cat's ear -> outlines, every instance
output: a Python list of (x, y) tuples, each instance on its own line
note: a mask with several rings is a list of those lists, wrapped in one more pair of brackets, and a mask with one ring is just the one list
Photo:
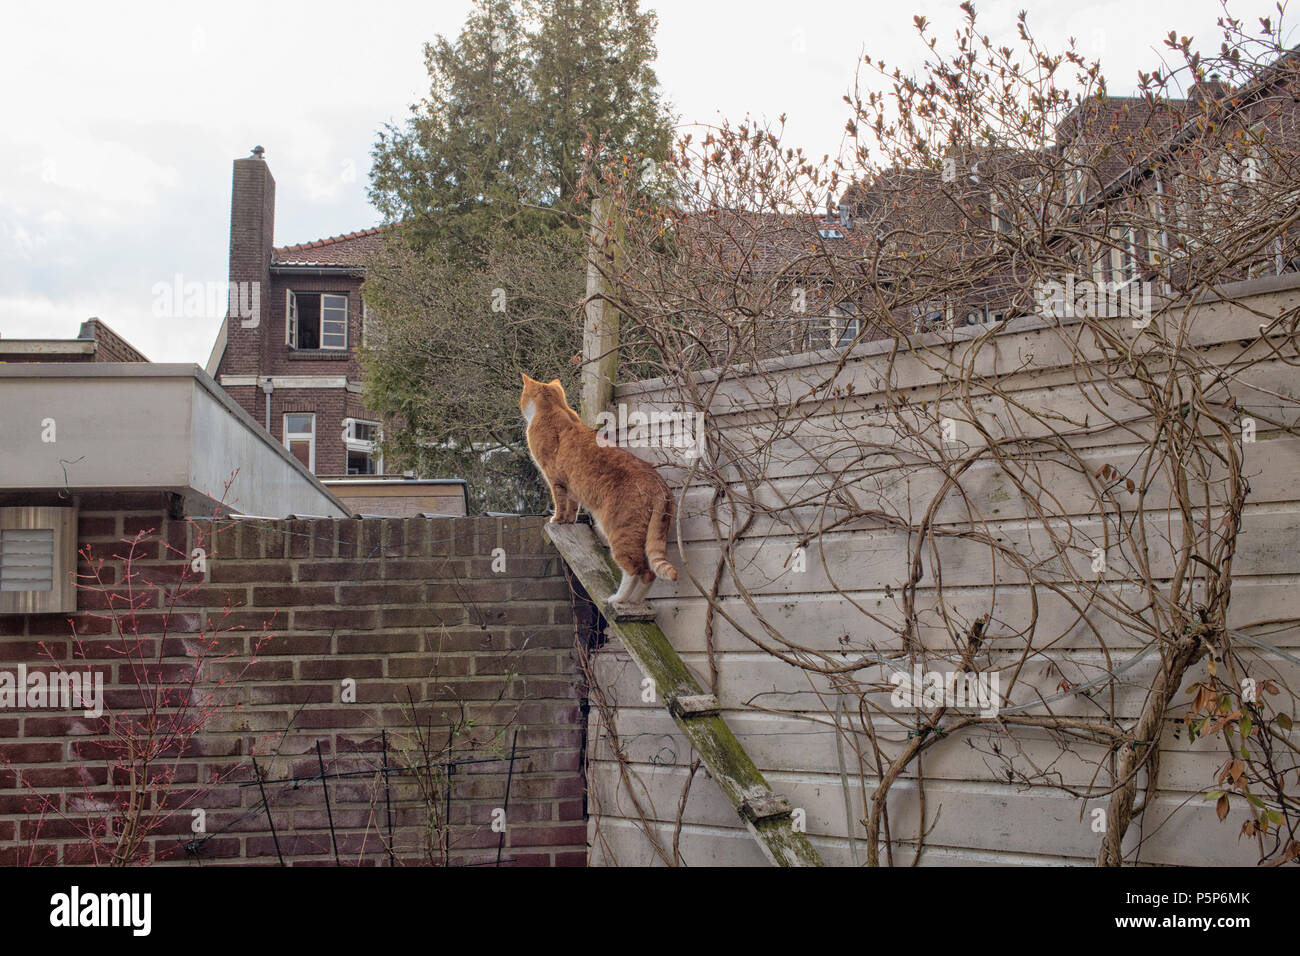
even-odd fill
[(521, 371), (522, 380), (525, 385), (532, 381), (529, 376)]

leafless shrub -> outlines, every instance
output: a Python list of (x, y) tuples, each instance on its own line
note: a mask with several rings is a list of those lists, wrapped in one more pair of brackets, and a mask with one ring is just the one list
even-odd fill
[[(1300, 59), (1282, 48), (1280, 23), (1254, 32), (1225, 14), (1221, 51), (1204, 57), (1171, 33), (1161, 70), (1141, 76), (1138, 96), (1110, 97), (1098, 63), (1040, 46), (1021, 15), (1017, 48), (996, 47), (978, 31), (971, 7), (949, 51), (932, 42), (922, 74), (910, 77), (868, 57), (848, 106), (852, 149), (838, 164), (816, 164), (783, 144), (780, 125), (728, 124), (678, 144), (670, 169), (679, 203), (657, 203), (636, 192), (634, 162), (593, 176), (593, 190), (612, 199), (621, 234), (620, 269), (609, 273), (621, 315), (620, 379), (662, 378), (645, 400), (708, 413), (710, 456), (683, 469), (678, 544), (692, 544), (686, 573), (706, 600), (711, 677), (717, 688), (714, 634), (724, 625), (805, 674), (826, 708), (748, 702), (833, 727), (855, 753), (866, 805), (867, 863), (925, 845), (924, 786), (919, 832), (890, 834), (885, 798), (901, 776), (916, 776), (922, 754), (969, 740), (992, 779), (1064, 791), (1105, 812), (1096, 861), (1107, 866), (1139, 859), (1143, 839), (1124, 841), (1160, 792), (1160, 742), (1185, 731), (1199, 749), (1221, 740), (1222, 770), (1203, 784), (1223, 817), (1237, 813), (1263, 864), (1297, 860), (1296, 743), (1290, 736), (1296, 668), (1270, 646), (1296, 634), (1295, 601), (1232, 607), (1234, 573), (1265, 573), (1271, 501), (1291, 500), (1275, 486), (1252, 504), (1252, 484), (1288, 483), (1295, 469), (1300, 310), (1294, 296), (1261, 297), (1259, 279), (1296, 272)], [(842, 610), (815, 635), (785, 624), (766, 595), (816, 590), (793, 582), (784, 542), (805, 553)], [(898, 674), (917, 670), (996, 683), (995, 713), (955, 707), (948, 695), (890, 705)], [(1094, 766), (1088, 784), (1061, 769), (1072, 761)]]

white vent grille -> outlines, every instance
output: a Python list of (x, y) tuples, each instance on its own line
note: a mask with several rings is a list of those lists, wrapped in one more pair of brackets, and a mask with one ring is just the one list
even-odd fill
[(53, 589), (55, 560), (53, 529), (7, 529), (0, 532), (0, 591), (49, 591)]

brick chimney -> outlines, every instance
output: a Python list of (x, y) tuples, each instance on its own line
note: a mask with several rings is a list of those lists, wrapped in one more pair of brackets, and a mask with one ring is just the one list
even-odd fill
[[(270, 314), (270, 267), (273, 239), (275, 200), (275, 183), (264, 157), (264, 149), (257, 145), (250, 156), (233, 161), (229, 264), (230, 298), (226, 332), (226, 348), (220, 367), (220, 374), (248, 375), (260, 372), (260, 357), (269, 338)], [(257, 305), (256, 314), (250, 314), (253, 302)]]
[(1225, 99), (1231, 92), (1231, 86), (1222, 80), (1217, 73), (1213, 73), (1206, 79), (1196, 81), (1188, 94), (1188, 99), (1193, 103), (1203, 100), (1211, 101)]

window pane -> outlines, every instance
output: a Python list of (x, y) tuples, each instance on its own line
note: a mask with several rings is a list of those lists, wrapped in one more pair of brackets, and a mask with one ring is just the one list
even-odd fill
[(372, 455), (362, 452), (348, 451), (348, 475), (372, 475), (376, 473), (376, 463)]
[(321, 328), (320, 347), (327, 349), (345, 349), (347, 345), (347, 330), (348, 298), (342, 295), (324, 294), (321, 298)]
[(289, 443), (289, 449), (292, 455), (300, 461), (305, 467), (310, 468), (310, 441), (294, 440)]
[(856, 337), (859, 330), (859, 321), (855, 318), (847, 321), (844, 325), (837, 345), (840, 347), (847, 347)]
[(330, 336), (343, 336), (345, 341), (348, 312), (348, 300), (345, 296), (335, 295), (323, 295), (322, 300), (322, 323), (323, 341)]
[(297, 308), (296, 349), (315, 349), (320, 347), (321, 317), (321, 296), (317, 294), (296, 294)]
[(291, 414), (286, 416), (286, 433), (291, 434), (309, 434), (313, 432), (314, 416), (310, 414)]

